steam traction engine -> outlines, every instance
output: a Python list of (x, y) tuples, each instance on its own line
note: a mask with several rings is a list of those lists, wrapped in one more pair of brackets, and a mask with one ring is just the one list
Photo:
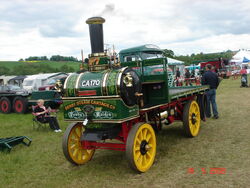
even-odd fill
[(200, 121), (205, 119), (204, 112), (204, 91), (208, 89), (208, 86), (183, 87), (168, 87), (167, 59), (162, 56), (162, 50), (153, 45), (146, 45), (139, 47), (127, 49), (120, 52), (120, 62), (113, 62), (104, 50), (102, 24), (106, 21), (100, 17), (91, 17), (86, 22), (89, 26), (92, 53), (89, 55), (88, 70), (81, 73), (76, 73), (71, 75), (66, 79), (63, 87), (64, 95), (63, 99), (64, 103), (64, 119), (73, 123), (69, 125), (64, 135), (62, 144), (64, 154), (67, 160), (74, 164), (79, 165), (83, 164), (91, 160), (96, 149), (105, 149), (125, 151), (130, 167), (138, 172), (146, 172), (152, 165), (154, 161), (156, 153), (156, 139), (155, 132), (159, 131), (163, 125), (170, 124), (175, 120), (179, 120), (183, 121), (184, 130), (187, 136), (192, 137), (197, 136), (200, 128)]

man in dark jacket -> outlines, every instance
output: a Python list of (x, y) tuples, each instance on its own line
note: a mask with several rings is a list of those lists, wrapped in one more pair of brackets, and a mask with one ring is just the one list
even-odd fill
[(202, 79), (202, 85), (209, 85), (210, 87), (210, 89), (206, 92), (207, 100), (208, 103), (207, 104), (206, 115), (208, 118), (211, 117), (211, 110), (210, 103), (212, 106), (213, 114), (215, 119), (218, 119), (219, 117), (217, 109), (216, 98), (216, 90), (219, 84), (219, 79), (217, 74), (211, 71), (212, 67), (209, 63), (206, 67), (206, 71), (203, 76)]

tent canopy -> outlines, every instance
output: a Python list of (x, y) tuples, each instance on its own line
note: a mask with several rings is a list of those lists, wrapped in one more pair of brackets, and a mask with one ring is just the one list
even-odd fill
[(250, 60), (248, 58), (244, 57), (243, 59), (243, 63), (245, 63), (250, 62)]
[(171, 65), (183, 65), (184, 63), (184, 62), (179, 60), (167, 57), (168, 64)]
[(232, 57), (231, 62), (241, 63), (244, 62), (249, 62), (250, 60), (250, 50), (241, 50), (238, 52)]

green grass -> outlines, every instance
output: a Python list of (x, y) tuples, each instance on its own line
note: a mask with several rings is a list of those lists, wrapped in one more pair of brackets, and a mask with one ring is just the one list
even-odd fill
[(74, 68), (74, 70), (79, 70), (80, 64), (82, 62), (68, 62), (60, 61), (62, 62), (52, 61), (47, 61), (31, 62), (27, 62), (11, 61), (0, 61), (0, 67), (2, 66), (10, 69), (11, 70), (16, 66), (24, 64), (41, 64), (48, 65), (53, 68), (59, 68), (64, 65), (66, 65), (70, 67)]
[[(218, 106), (220, 117), (218, 120), (210, 119), (202, 125), (200, 133), (196, 138), (187, 138), (183, 135), (181, 122), (177, 122), (173, 125), (165, 127), (157, 136), (157, 155), (154, 164), (149, 171), (143, 174), (135, 174), (128, 166), (124, 152), (116, 151), (97, 150), (91, 162), (81, 166), (74, 166), (66, 161), (62, 152), (61, 142), (63, 133), (53, 133), (49, 129), (37, 131), (32, 129), (31, 114), (21, 115), (12, 114), (8, 115), (0, 114), (0, 137), (16, 136), (23, 135), (29, 136), (33, 141), (30, 147), (26, 147), (22, 145), (16, 146), (9, 154), (0, 152), (0, 177), (1, 183), (0, 187), (113, 187), (224, 187), (249, 187), (250, 183), (250, 143), (249, 139), (250, 127), (250, 88), (239, 88), (240, 80), (223, 80), (218, 90), (217, 96)], [(226, 174), (209, 174), (209, 169), (215, 167), (226, 168)], [(62, 114), (59, 114), (59, 121), (64, 131), (68, 125), (62, 120)], [(194, 168), (194, 174), (187, 173), (188, 168)], [(201, 168), (205, 168), (208, 174), (202, 174)]]

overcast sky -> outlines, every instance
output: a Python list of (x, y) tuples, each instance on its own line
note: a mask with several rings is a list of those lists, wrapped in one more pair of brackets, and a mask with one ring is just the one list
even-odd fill
[(122, 49), (144, 44), (155, 44), (162, 48), (172, 49), (177, 55), (183, 55), (202, 52), (206, 53), (246, 48), (250, 49), (250, 0), (145, 0), (140, 1), (134, 0), (30, 0), (0, 0), (0, 60), (15, 60), (32, 56), (50, 56), (56, 54), (67, 56), (72, 56), (80, 58), (80, 50), (83, 49), (85, 58), (90, 52), (90, 43), (89, 39), (88, 26), (85, 22), (87, 18), (94, 16), (101, 16), (105, 18), (104, 29), (104, 40), (106, 44), (114, 44), (118, 52)]

